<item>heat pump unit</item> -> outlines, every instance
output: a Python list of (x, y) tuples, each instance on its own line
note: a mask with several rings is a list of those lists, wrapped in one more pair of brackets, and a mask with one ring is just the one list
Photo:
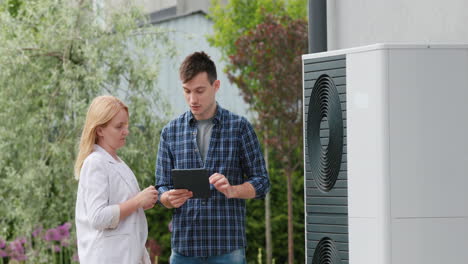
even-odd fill
[(468, 263), (468, 45), (409, 45), (378, 44), (364, 47), (303, 55), (305, 180), (306, 261), (313, 264), (441, 264)]

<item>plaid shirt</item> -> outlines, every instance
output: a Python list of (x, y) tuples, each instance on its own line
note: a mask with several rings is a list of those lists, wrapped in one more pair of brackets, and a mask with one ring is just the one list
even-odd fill
[[(263, 198), (269, 190), (270, 184), (263, 157), (257, 137), (251, 125), (247, 120), (224, 109), (217, 105), (216, 113), (213, 119), (214, 124), (208, 151), (205, 162), (203, 162), (197, 146), (197, 122), (192, 113), (188, 111), (166, 125), (162, 131), (159, 146), (156, 173), (156, 187), (161, 194), (173, 188), (171, 174), (171, 169), (175, 168), (179, 169), (206, 168), (210, 175), (217, 172), (227, 177), (231, 185), (237, 185), (247, 182), (251, 183), (256, 192), (256, 198)], [(211, 199), (200, 199), (190, 198), (182, 207), (173, 209), (172, 236), (171, 245), (173, 250), (182, 255), (196, 257), (214, 256), (228, 253), (246, 246), (245, 225), (245, 200), (236, 198), (228, 199), (211, 185)]]

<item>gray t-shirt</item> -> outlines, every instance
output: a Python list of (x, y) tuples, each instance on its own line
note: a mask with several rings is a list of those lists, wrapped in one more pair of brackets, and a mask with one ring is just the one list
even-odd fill
[(213, 118), (205, 120), (197, 120), (197, 143), (199, 151), (202, 157), (203, 162), (205, 161), (207, 154), (211, 137), (212, 131), (213, 126), (214, 126), (213, 122)]

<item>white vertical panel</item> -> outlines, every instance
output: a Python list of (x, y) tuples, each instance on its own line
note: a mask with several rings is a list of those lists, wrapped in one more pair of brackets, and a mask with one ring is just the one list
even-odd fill
[(463, 264), (467, 263), (468, 257), (468, 252), (467, 248), (468, 242), (468, 218), (417, 218), (415, 219), (397, 219), (393, 221), (394, 230), (392, 247), (393, 259), (393, 264), (439, 264), (443, 263), (452, 264)]
[(452, 0), (448, 1), (432, 0), (334, 0), (335, 15), (328, 18), (328, 22), (334, 25), (334, 32), (329, 30), (328, 34), (333, 35), (337, 43), (330, 43), (330, 47), (341, 49), (386, 42), (397, 43), (403, 42), (407, 43), (450, 42), (455, 43), (468, 42), (468, 28), (465, 23), (468, 19), (468, 0)]
[(415, 50), (411, 49), (390, 50), (390, 122), (392, 213), (393, 217), (468, 217), (468, 193), (465, 189), (468, 185), (468, 164), (466, 160), (468, 145), (468, 110), (466, 103), (468, 96), (468, 50), (460, 49), (427, 48)]
[(389, 249), (390, 239), (390, 209), (388, 161), (389, 150), (388, 143), (388, 89), (387, 81), (388, 75), (388, 51), (383, 49), (364, 52), (351, 53), (347, 57), (347, 89), (348, 107), (347, 111), (348, 137), (348, 191), (350, 263), (378, 263), (385, 264), (390, 263), (390, 253)]

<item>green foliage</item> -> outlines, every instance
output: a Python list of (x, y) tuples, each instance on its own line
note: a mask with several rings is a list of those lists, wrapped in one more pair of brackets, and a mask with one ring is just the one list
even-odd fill
[[(93, 9), (92, 1), (33, 0), (23, 4), (17, 4), (12, 13), (10, 4), (22, 1), (10, 1), (0, 2), (0, 213), (0, 237), (9, 239), (28, 234), (38, 225), (49, 228), (74, 219), (74, 209), (77, 183), (73, 178), (73, 168), (78, 142), (87, 108), (94, 97), (103, 94), (113, 94), (128, 104), (130, 112), (130, 134), (127, 145), (119, 154), (133, 170), (142, 188), (154, 183), (154, 164), (160, 131), (165, 122), (161, 117), (165, 116), (167, 106), (153, 86), (158, 74), (158, 62), (161, 57), (172, 53), (166, 34), (154, 26), (143, 26), (145, 19), (137, 9), (128, 7), (120, 12), (99, 14), (99, 10)], [(168, 212), (154, 209), (148, 212), (152, 235), (159, 236), (155, 229), (167, 234), (167, 224), (160, 220), (167, 218)], [(31, 261), (45, 258), (30, 256)]]
[(7, 3), (8, 3), (6, 9), (7, 7), (8, 12), (13, 16), (16, 17), (18, 13), (18, 11), (22, 3), (22, 0), (8, 0)]
[(306, 19), (307, 15), (307, 0), (229, 0), (227, 4), (223, 5), (221, 0), (212, 0), (211, 14), (209, 16), (214, 22), (214, 34), (208, 37), (209, 43), (215, 47), (220, 48), (225, 59), (236, 53), (235, 43), (240, 36), (245, 35), (248, 31), (253, 29), (259, 24), (264, 23), (266, 14), (274, 14), (278, 16), (288, 16), (294, 19)]
[[(284, 175), (280, 163), (276, 163), (275, 167), (269, 169), (269, 173), (271, 185), (271, 219), (273, 243), (273, 259), (278, 263), (287, 263), (288, 258), (287, 245), (288, 238), (287, 233), (287, 196)], [(256, 258), (258, 254), (258, 248), (265, 249), (265, 225), (264, 200), (248, 200), (247, 205), (247, 226), (246, 230), (248, 245), (246, 255), (248, 259), (248, 263), (256, 263)], [(295, 263), (303, 263), (305, 258), (304, 234), (304, 184), (302, 170), (297, 170), (292, 177), (293, 181), (294, 205), (294, 221)], [(265, 250), (263, 250), (263, 263), (266, 263), (266, 259)]]

